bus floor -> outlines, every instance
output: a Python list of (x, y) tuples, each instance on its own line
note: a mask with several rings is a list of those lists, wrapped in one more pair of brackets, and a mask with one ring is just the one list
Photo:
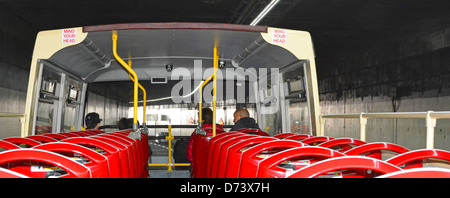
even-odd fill
[(149, 170), (150, 179), (151, 178), (191, 178), (190, 173), (188, 170), (178, 170), (168, 171), (167, 169), (165, 170)]
[[(168, 171), (168, 166), (149, 166), (149, 172), (150, 178), (190, 178), (190, 174), (189, 167), (172, 167), (173, 171)], [(168, 144), (167, 140), (161, 140), (149, 139), (149, 146), (152, 153), (149, 160), (149, 163), (155, 163), (153, 164), (164, 163), (168, 163)], [(179, 162), (173, 157), (172, 158), (172, 163), (186, 163), (185, 161)], [(177, 139), (172, 142), (172, 151), (174, 150), (175, 145), (178, 140)], [(183, 149), (182, 153), (185, 153), (185, 147)], [(175, 153), (172, 152), (172, 156)]]

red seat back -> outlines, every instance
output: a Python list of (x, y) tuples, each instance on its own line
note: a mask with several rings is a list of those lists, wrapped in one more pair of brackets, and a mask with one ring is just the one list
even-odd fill
[(64, 155), (68, 157), (75, 157), (77, 154), (89, 160), (89, 162), (82, 164), (90, 168), (93, 178), (110, 178), (110, 172), (108, 163), (108, 159), (105, 156), (85, 147), (75, 144), (64, 142), (51, 142), (53, 143), (48, 143), (35, 146), (33, 149), (38, 149), (50, 151), (59, 153)]
[(278, 140), (277, 138), (269, 137), (263, 137), (257, 136), (252, 138), (251, 138), (235, 144), (229, 147), (227, 153), (227, 158), (225, 168), (225, 178), (238, 178), (239, 174), (239, 167), (241, 163), (241, 159), (243, 152), (249, 148), (258, 144), (271, 141)]
[(240, 166), (239, 167), (239, 178), (256, 178), (257, 170), (258, 165), (260, 161), (266, 158), (258, 156), (258, 154), (263, 154), (264, 151), (267, 154), (272, 154), (286, 149), (305, 146), (305, 144), (296, 141), (290, 140), (275, 140), (268, 142), (259, 144), (243, 152)]
[[(370, 170), (378, 173), (379, 174), (385, 174), (401, 170), (401, 169), (393, 165), (380, 160), (366, 157), (356, 156), (346, 156), (340, 157), (332, 158), (318, 162), (314, 164), (300, 169), (291, 174), (288, 178), (313, 178), (321, 176), (331, 172), (331, 173), (335, 174), (336, 171), (347, 170), (349, 169), (354, 170)], [(348, 177), (364, 177), (361, 175), (351, 175)], [(346, 175), (342, 175), (342, 177), (346, 177)]]
[(295, 167), (294, 171), (322, 160), (337, 157), (341, 157), (345, 155), (337, 151), (332, 150), (328, 148), (320, 147), (304, 146), (306, 147), (301, 147), (284, 150), (277, 153), (261, 161), (258, 166), (257, 175), (258, 178), (284, 178), (291, 172), (287, 169), (277, 166), (284, 162), (289, 161), (289, 165), (291, 165)]
[(115, 147), (105, 142), (87, 137), (77, 137), (73, 138), (68, 138), (61, 141), (62, 142), (67, 142), (77, 144), (88, 147), (93, 148), (97, 148), (101, 149), (104, 153), (103, 153), (108, 159), (109, 166), (110, 170), (110, 174), (111, 178), (121, 178), (121, 166), (119, 154), (119, 150)]
[(35, 149), (13, 149), (15, 150), (10, 150), (0, 153), (0, 166), (4, 167), (9, 163), (10, 165), (13, 161), (16, 166), (8, 168), (11, 170), (30, 177), (37, 178), (43, 178), (47, 172), (37, 172), (32, 169), (34, 165), (29, 162), (35, 162), (44, 163), (56, 167), (63, 169), (67, 174), (59, 177), (62, 178), (91, 178), (92, 176), (91, 172), (89, 168), (66, 157), (52, 152), (43, 150)]

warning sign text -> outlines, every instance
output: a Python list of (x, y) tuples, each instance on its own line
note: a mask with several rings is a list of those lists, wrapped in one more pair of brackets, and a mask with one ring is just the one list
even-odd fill
[(76, 29), (63, 29), (62, 32), (62, 43), (65, 44), (71, 44), (76, 43)]
[(278, 44), (286, 44), (287, 40), (287, 34), (286, 30), (282, 29), (274, 29), (273, 32), (273, 43)]

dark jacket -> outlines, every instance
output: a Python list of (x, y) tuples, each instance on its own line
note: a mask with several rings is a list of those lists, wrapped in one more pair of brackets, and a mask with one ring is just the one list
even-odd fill
[(254, 119), (249, 117), (244, 117), (246, 118), (242, 118), (236, 122), (234, 126), (229, 130), (232, 131), (236, 131), (243, 128), (254, 129), (260, 129), (258, 125)]

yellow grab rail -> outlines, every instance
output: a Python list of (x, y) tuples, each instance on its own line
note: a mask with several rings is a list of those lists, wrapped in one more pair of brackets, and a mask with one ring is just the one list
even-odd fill
[(213, 118), (212, 122), (213, 126), (213, 137), (217, 136), (216, 135), (216, 102), (217, 104), (216, 98), (217, 100), (216, 93), (217, 81), (218, 63), (219, 59), (217, 49), (217, 47), (214, 47), (214, 61), (213, 65), (214, 69), (213, 92)]
[[(146, 126), (146, 104), (147, 98), (146, 100), (147, 93), (145, 88), (139, 83), (138, 84), (139, 88), (142, 90), (143, 94), (143, 125)], [(130, 59), (129, 58), (128, 63), (129, 67), (132, 68), (132, 60)], [(130, 73), (129, 74), (130, 79), (134, 82), (134, 79)]]
[(137, 118), (138, 98), (138, 79), (137, 75), (131, 67), (129, 67), (117, 53), (117, 42), (118, 38), (117, 31), (112, 31), (113, 49), (113, 54), (117, 61), (133, 76), (134, 82), (134, 111), (133, 126), (133, 130), (135, 130), (136, 131), (138, 126), (137, 123)]
[(203, 97), (202, 90), (205, 85), (212, 80), (213, 80), (213, 118), (212, 122), (213, 128), (213, 137), (217, 136), (216, 135), (216, 98), (217, 100), (216, 94), (217, 78), (216, 78), (218, 70), (218, 64), (219, 58), (217, 50), (217, 47), (214, 47), (214, 61), (213, 66), (214, 68), (213, 73), (208, 79), (204, 81), (199, 90), (200, 97), (199, 106), (199, 124), (200, 122), (202, 123), (203, 122), (202, 117), (202, 105)]
[(172, 129), (172, 127), (170, 124), (168, 127), (168, 137), (167, 135), (165, 139), (168, 140), (168, 163), (153, 163), (155, 164), (149, 163), (148, 166), (168, 166), (168, 171), (172, 171), (173, 170), (172, 167), (175, 166), (189, 166), (192, 164), (188, 163), (172, 163), (172, 160), (171, 143), (174, 138), (171, 133)]

